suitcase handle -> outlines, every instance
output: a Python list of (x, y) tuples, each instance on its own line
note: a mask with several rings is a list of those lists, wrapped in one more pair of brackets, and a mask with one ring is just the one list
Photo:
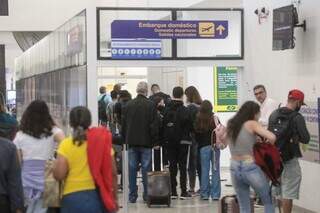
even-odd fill
[[(160, 170), (163, 171), (163, 149), (160, 145)], [(155, 162), (154, 153), (155, 149), (153, 147), (152, 152), (152, 171), (155, 171), (155, 164), (154, 166)]]

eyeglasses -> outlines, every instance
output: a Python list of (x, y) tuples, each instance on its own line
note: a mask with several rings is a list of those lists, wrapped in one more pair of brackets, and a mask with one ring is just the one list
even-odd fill
[(264, 93), (264, 91), (261, 91), (253, 94), (256, 96)]

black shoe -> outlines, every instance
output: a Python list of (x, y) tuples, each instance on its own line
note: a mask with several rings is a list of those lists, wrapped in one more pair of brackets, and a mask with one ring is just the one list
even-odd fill
[(180, 199), (181, 200), (185, 200), (193, 198), (192, 197), (192, 195), (191, 194), (187, 192), (183, 192), (182, 194), (181, 192)]
[(260, 208), (264, 206), (264, 205), (261, 199), (257, 198), (259, 199), (256, 200), (255, 207), (260, 207)]
[(177, 199), (178, 197), (177, 192), (175, 192), (171, 194), (171, 199)]

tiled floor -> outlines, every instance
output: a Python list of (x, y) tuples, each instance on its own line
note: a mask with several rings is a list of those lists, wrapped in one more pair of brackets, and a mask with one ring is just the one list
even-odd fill
[[(167, 208), (166, 206), (153, 206), (152, 208), (148, 208), (142, 199), (140, 195), (136, 204), (128, 204), (128, 212), (131, 213), (218, 213), (218, 207), (219, 201), (202, 201), (199, 197), (195, 197), (189, 200), (173, 200), (171, 208)], [(222, 194), (224, 195), (229, 194), (233, 194), (233, 187), (227, 187), (226, 185), (230, 184), (229, 173), (227, 169), (222, 171), (221, 179), (226, 180), (222, 182)], [(260, 213), (264, 213), (263, 208), (255, 208), (255, 212)], [(126, 213), (124, 209), (120, 209), (119, 213)], [(300, 213), (303, 211), (295, 211), (292, 213)], [(139, 189), (143, 190), (142, 189), (142, 185), (140, 183)], [(119, 195), (121, 200), (122, 194)]]

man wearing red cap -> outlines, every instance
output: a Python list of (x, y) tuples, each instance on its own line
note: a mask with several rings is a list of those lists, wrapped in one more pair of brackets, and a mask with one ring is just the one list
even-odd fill
[(304, 95), (302, 91), (295, 89), (289, 92), (288, 97), (287, 105), (276, 110), (270, 116), (268, 129), (275, 133), (277, 137), (276, 144), (280, 151), (284, 168), (281, 177), (280, 195), (283, 211), (285, 213), (292, 213), (293, 199), (299, 199), (299, 193), (302, 175), (301, 174), (301, 170), (298, 159), (303, 156), (300, 149), (299, 143), (308, 144), (310, 139), (310, 135), (306, 127), (306, 123), (304, 117), (298, 112), (303, 104), (304, 106)]

